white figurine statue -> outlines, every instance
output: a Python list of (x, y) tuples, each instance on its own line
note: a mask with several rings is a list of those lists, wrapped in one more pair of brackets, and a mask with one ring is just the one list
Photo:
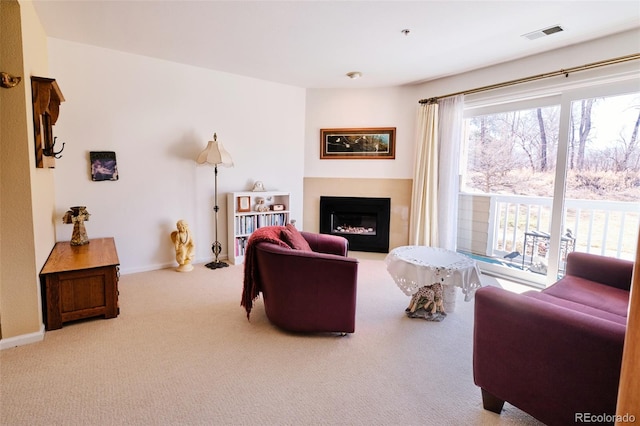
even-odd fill
[(193, 265), (190, 264), (193, 259), (195, 250), (195, 245), (187, 222), (183, 220), (179, 220), (176, 225), (178, 230), (171, 233), (171, 237), (176, 253), (176, 260), (179, 265), (176, 270), (180, 272), (187, 272), (193, 270)]
[(265, 199), (263, 198), (257, 198), (256, 202), (255, 211), (260, 212), (265, 212), (269, 211), (269, 206), (265, 204)]

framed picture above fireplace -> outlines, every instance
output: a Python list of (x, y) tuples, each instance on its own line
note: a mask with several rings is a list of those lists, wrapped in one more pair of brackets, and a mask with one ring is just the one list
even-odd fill
[(381, 127), (379, 128), (349, 128), (321, 129), (320, 142), (320, 159), (395, 159), (395, 139), (396, 127)]

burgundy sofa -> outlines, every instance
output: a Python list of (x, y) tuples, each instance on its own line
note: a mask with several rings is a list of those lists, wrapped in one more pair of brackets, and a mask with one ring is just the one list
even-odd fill
[(300, 232), (313, 251), (291, 249), (269, 242), (258, 242), (255, 247), (255, 253), (261, 284), (261, 290), (266, 314), (271, 323), (285, 330), (297, 332), (325, 332), (354, 333), (355, 327), (358, 259), (348, 257), (348, 241), (343, 237), (332, 235)]
[(497, 287), (485, 287), (476, 291), (473, 358), (474, 381), (481, 389), (484, 408), (500, 414), (505, 400), (548, 425), (565, 425), (579, 422), (581, 413), (615, 415), (616, 405), (633, 267), (633, 262), (573, 251), (568, 256), (565, 276), (544, 290), (516, 294)]

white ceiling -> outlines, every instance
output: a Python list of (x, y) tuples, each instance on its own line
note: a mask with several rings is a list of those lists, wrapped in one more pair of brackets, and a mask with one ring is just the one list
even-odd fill
[[(245, 1), (241, 0), (223, 1), (151, 0), (127, 1), (74, 0), (68, 1), (34, 0), (35, 7), (47, 36), (306, 88), (365, 88), (412, 84), (503, 62), (640, 27), (640, 1), (399, 1)], [(521, 35), (556, 25), (562, 26), (565, 31), (531, 41)], [(362, 78), (352, 81), (344, 75), (351, 71), (362, 71)], [(402, 29), (410, 29), (409, 36), (403, 35)]]

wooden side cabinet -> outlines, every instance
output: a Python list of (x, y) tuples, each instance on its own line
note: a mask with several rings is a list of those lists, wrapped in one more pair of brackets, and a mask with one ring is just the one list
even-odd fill
[(113, 318), (119, 315), (118, 296), (119, 263), (114, 238), (103, 238), (99, 239), (91, 239), (87, 245), (73, 246), (68, 242), (60, 242), (56, 243), (40, 273), (44, 321), (46, 330), (53, 330), (61, 328), (63, 323), (80, 319), (95, 317)]

